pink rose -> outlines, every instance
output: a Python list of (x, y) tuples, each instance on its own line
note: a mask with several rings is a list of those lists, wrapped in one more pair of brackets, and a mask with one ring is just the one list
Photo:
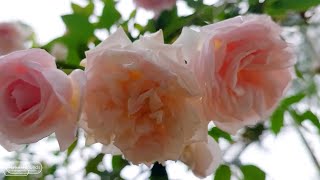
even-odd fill
[(79, 115), (80, 105), (80, 98), (84, 79), (84, 75), (83, 71), (77, 70), (72, 73), (69, 77), (62, 71), (57, 69), (54, 58), (49, 54), (43, 50), (39, 49), (32, 49), (13, 52), (0, 58), (0, 81), (1, 85), (0, 92), (0, 144), (8, 150), (14, 150), (18, 145), (32, 143), (37, 141), (55, 132), (61, 150), (65, 150), (74, 140), (77, 127), (77, 120)]
[(148, 37), (143, 37), (132, 43), (121, 28), (115, 33), (95, 48), (86, 52), (85, 71), (87, 78), (87, 83), (84, 104), (83, 126), (91, 142), (99, 142), (107, 146), (106, 150), (110, 150), (110, 153), (116, 153), (120, 150), (127, 159), (135, 164), (144, 163), (148, 164), (156, 161), (163, 162), (170, 159), (177, 160), (180, 156), (185, 146), (194, 142), (207, 141), (207, 123), (203, 117), (199, 102), (200, 97), (198, 85), (193, 75), (184, 65), (184, 61), (179, 47), (164, 44), (161, 31)]
[(0, 23), (0, 56), (3, 55), (4, 55), (17, 50), (25, 49), (24, 44), (26, 37), (24, 32), (20, 25), (16, 23)]
[(134, 0), (135, 4), (139, 7), (141, 7), (147, 10), (152, 10), (157, 12), (161, 12), (161, 11), (170, 9), (176, 4), (176, 0)]
[(199, 33), (185, 28), (179, 38), (174, 44), (182, 44), (184, 49), (184, 55), (188, 62), (189, 66), (195, 73), (199, 81), (203, 86), (203, 90), (205, 94), (203, 98), (204, 105), (209, 120), (214, 120), (216, 125), (225, 130), (231, 133), (235, 133), (238, 129), (246, 125), (252, 125), (260, 121), (272, 112), (274, 108), (287, 90), (292, 78), (291, 68), (294, 63), (293, 55), (289, 50), (288, 45), (280, 36), (281, 28), (267, 16), (261, 15), (250, 15), (248, 16), (237, 17), (214, 24), (202, 27)]
[(220, 164), (222, 160), (222, 156), (221, 151), (218, 144), (216, 143), (214, 139), (209, 136), (208, 137), (208, 142), (197, 142), (186, 146), (180, 159), (183, 162), (187, 165), (188, 165), (195, 175), (201, 178), (205, 177), (213, 173), (215, 170)]

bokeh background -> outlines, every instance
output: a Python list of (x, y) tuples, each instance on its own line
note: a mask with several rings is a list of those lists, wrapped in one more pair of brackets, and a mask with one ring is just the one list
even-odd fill
[[(289, 92), (269, 118), (262, 124), (241, 130), (236, 136), (232, 136), (212, 126), (208, 127), (208, 133), (218, 141), (220, 146), (223, 150), (224, 162), (213, 175), (205, 179), (226, 180), (233, 179), (256, 180), (270, 179), (279, 180), (320, 180), (320, 111), (319, 90), (320, 76), (320, 0), (177, 0), (177, 6), (170, 10), (157, 14), (136, 7), (132, 0), (59, 0), (0, 0), (0, 22), (18, 21), (33, 29), (33, 34), (27, 43), (27, 47), (41, 47), (52, 53), (57, 44), (61, 45), (67, 49), (65, 54), (56, 64), (67, 72), (79, 66), (80, 60), (84, 58), (84, 52), (98, 44), (116, 30), (121, 25), (133, 41), (143, 34), (163, 30), (166, 43), (172, 43), (181, 32), (182, 27), (189, 26), (196, 29), (200, 26), (206, 25), (239, 15), (253, 13), (270, 15), (283, 29), (282, 37), (295, 49), (297, 61), (295, 68), (296, 77)], [(58, 145), (53, 135), (34, 144), (29, 145), (17, 152), (8, 152), (0, 146), (0, 167), (11, 161), (26, 161), (41, 162), (43, 167), (42, 174), (24, 177), (4, 176), (0, 173), (0, 178), (7, 179), (146, 179), (197, 179), (182, 162), (168, 161), (164, 166), (156, 164), (151, 168), (132, 165), (121, 157), (102, 154), (100, 144), (86, 146), (83, 132), (79, 129), (78, 140), (73, 143), (66, 152), (59, 152)]]

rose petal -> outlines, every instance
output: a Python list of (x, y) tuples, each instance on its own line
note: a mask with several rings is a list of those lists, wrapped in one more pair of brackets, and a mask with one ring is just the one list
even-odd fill
[(101, 151), (104, 153), (110, 154), (113, 155), (122, 155), (122, 152), (117, 147), (112, 144), (108, 144), (110, 145), (103, 146)]
[(187, 164), (192, 170), (195, 175), (202, 178), (207, 176), (213, 173), (215, 169), (219, 166), (222, 160), (222, 155), (218, 144), (210, 137), (208, 137), (208, 142), (200, 142), (194, 143), (186, 147), (182, 155), (180, 160)]
[(83, 71), (81, 70), (74, 70), (69, 76), (70, 80), (71, 78), (73, 93), (71, 102), (72, 110), (70, 113), (69, 117), (65, 117), (65, 118), (64, 122), (60, 128), (59, 126), (55, 133), (58, 141), (59, 142), (60, 150), (63, 151), (69, 147), (74, 141), (76, 137), (77, 127), (77, 120), (79, 120), (80, 114), (80, 110), (81, 112), (83, 102), (82, 98), (84, 93), (84, 88), (86, 80), (86, 78)]

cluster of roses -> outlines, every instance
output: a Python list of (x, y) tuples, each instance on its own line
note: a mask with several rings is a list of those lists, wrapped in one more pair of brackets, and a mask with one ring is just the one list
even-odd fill
[(281, 28), (267, 16), (251, 15), (234, 18), (203, 27), (198, 32), (185, 27), (179, 38), (172, 44), (164, 44), (161, 31), (141, 37), (132, 43), (121, 28), (96, 47), (86, 52), (86, 58), (81, 63), (85, 70), (75, 70), (69, 75), (56, 68), (54, 57), (40, 49), (32, 49), (13, 52), (0, 58), (0, 144), (8, 150), (13, 150), (22, 144), (33, 143), (55, 132), (61, 150), (65, 150), (75, 139), (78, 126), (85, 130), (88, 143), (102, 143), (104, 152), (114, 154), (123, 154), (125, 158), (135, 164), (143, 163), (149, 165), (157, 161), (162, 163), (168, 160), (180, 160), (186, 163), (196, 175), (204, 177), (212, 173), (222, 159), (218, 144), (207, 134), (208, 122), (213, 121), (216, 126), (230, 133), (234, 133), (240, 128), (246, 125), (252, 125), (262, 120), (272, 112), (293, 79), (291, 69), (294, 61), (287, 43), (280, 38)]

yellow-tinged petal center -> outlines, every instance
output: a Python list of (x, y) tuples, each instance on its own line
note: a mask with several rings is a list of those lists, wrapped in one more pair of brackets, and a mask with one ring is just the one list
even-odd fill
[(215, 50), (220, 49), (220, 48), (222, 45), (222, 41), (217, 39), (215, 39), (214, 42), (214, 46)]
[(129, 75), (130, 79), (137, 80), (141, 78), (142, 77), (142, 73), (141, 72), (136, 70), (131, 70), (133, 71), (129, 71)]

